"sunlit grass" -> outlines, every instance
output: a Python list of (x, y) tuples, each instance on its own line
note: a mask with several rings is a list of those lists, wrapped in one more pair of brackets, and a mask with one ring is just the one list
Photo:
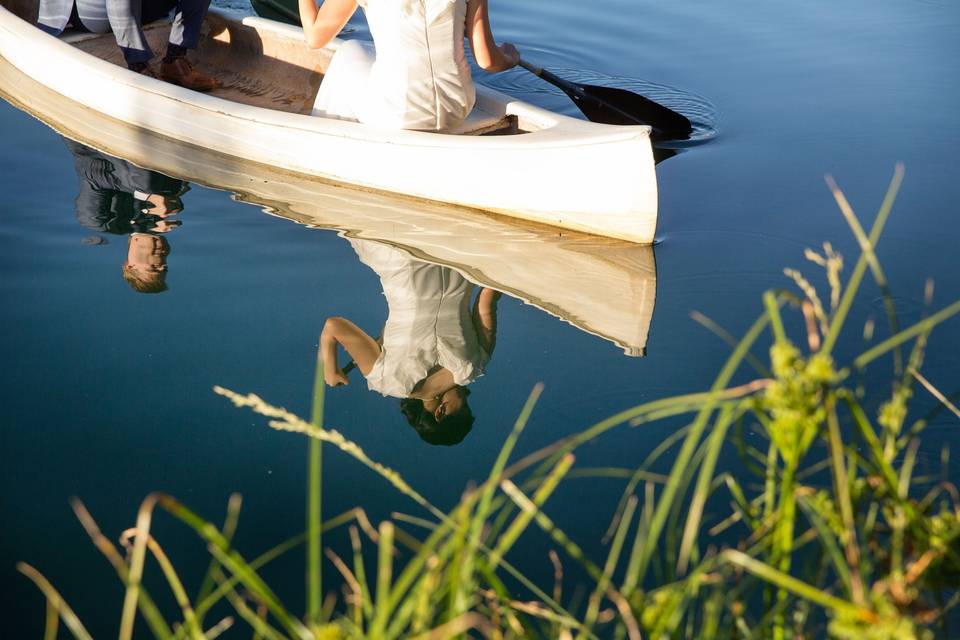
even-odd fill
[[(908, 422), (916, 382), (947, 411), (959, 413), (950, 398), (920, 373), (931, 329), (960, 312), (960, 300), (901, 330), (891, 304), (886, 305), (892, 335), (841, 366), (832, 357), (866, 272), (885, 293), (887, 282), (875, 250), (903, 176), (899, 166), (868, 234), (833, 180), (828, 183), (861, 251), (848, 280), (842, 283), (843, 260), (829, 245), (805, 255), (824, 275), (829, 291), (821, 296), (811, 277), (791, 268), (785, 273), (795, 288), (764, 293), (762, 313), (740, 341), (701, 314), (695, 318), (734, 347), (709, 391), (646, 402), (510, 463), (542, 390), (535, 387), (486, 478), (444, 512), (394, 470), (368, 456), (359, 445), (323, 424), (323, 377), (319, 362), (310, 422), (254, 396), (216, 388), (226, 399), (267, 417), (271, 427), (309, 437), (307, 531), (248, 561), (233, 546), (240, 504), (232, 498), (223, 527), (216, 526), (168, 495), (156, 494), (144, 500), (134, 528), (123, 534), (124, 555), (104, 536), (81, 503), (74, 504), (79, 519), (126, 587), (119, 637), (132, 638), (138, 616), (147, 623), (143, 630), (158, 638), (211, 638), (242, 622), (259, 638), (598, 638), (843, 638), (904, 639), (946, 636), (946, 616), (960, 600), (960, 493), (945, 475), (918, 478), (914, 472), (922, 433), (932, 415)], [(360, 508), (321, 522), (321, 443), (334, 447), (367, 467), (423, 512), (413, 515), (397, 513), (374, 526)], [(623, 495), (603, 538), (609, 547), (604, 558), (593, 558), (548, 515), (550, 499), (563, 483), (598, 477), (624, 482)], [(576, 467), (577, 450), (616, 429), (635, 428), (678, 415), (689, 419), (633, 468)], [(212, 561), (194, 599), (150, 530), (157, 507), (190, 529), (208, 546)], [(305, 543), (306, 604), (302, 615), (280, 599), (259, 573), (267, 563)], [(553, 542), (554, 585), (538, 584), (511, 562), (511, 550), (535, 527)], [(19, 566), (47, 598), (46, 638), (56, 637), (60, 620), (75, 638), (90, 637), (65, 600), (32, 566)], [(894, 359), (892, 391), (873, 416), (858, 370), (888, 354)], [(150, 557), (160, 568), (180, 613), (161, 612), (141, 582)], [(719, 469), (720, 451), (733, 444), (744, 463), (736, 470)], [(348, 538), (351, 555), (344, 559), (322, 544), (339, 535)], [(564, 589), (564, 563), (577, 565), (585, 583)], [(764, 363), (751, 350), (769, 334), (769, 358)], [(731, 386), (747, 365), (756, 371), (752, 380)], [(669, 473), (653, 473), (652, 466), (670, 457)], [(748, 428), (764, 436), (762, 446), (743, 436)], [(333, 581), (344, 585), (342, 595), (321, 590)], [(337, 571), (340, 579), (321, 581), (323, 567)], [(214, 623), (206, 622), (214, 610), (223, 614)], [(729, 511), (713, 513), (726, 500)]]

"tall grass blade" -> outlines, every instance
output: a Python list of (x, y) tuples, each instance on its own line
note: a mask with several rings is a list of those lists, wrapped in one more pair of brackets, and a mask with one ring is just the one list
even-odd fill
[(374, 617), (370, 629), (369, 637), (374, 638), (379, 638), (383, 632), (392, 609), (390, 602), (390, 589), (392, 581), (392, 571), (394, 547), (393, 542), (393, 524), (385, 520), (380, 526), (379, 532), (380, 538), (378, 549), (378, 560), (376, 585), (376, 604)]
[(843, 586), (846, 593), (852, 597), (853, 589), (851, 573), (850, 569), (833, 532), (820, 515), (815, 507), (806, 497), (801, 495), (798, 499), (798, 504), (816, 531), (830, 560), (835, 571)]
[[(734, 414), (735, 406), (728, 403), (723, 406), (708, 440), (706, 456), (700, 468), (700, 472), (691, 503), (688, 509), (688, 515), (682, 538), (677, 565), (677, 575), (681, 577), (686, 574), (691, 554), (701, 527), (702, 518), (713, 477), (716, 463), (723, 445), (728, 428), (739, 416)], [(740, 413), (745, 409), (741, 408)]]
[[(884, 305), (892, 333), (896, 334), (899, 330), (899, 325), (893, 300), (888, 288), (887, 280), (874, 250), (874, 244), (867, 236), (848, 201), (831, 176), (827, 176), (826, 181), (843, 215), (854, 234), (857, 241), (877, 284), (881, 291)], [(902, 372), (902, 354), (899, 349), (894, 352), (894, 371), (897, 376)]]
[(910, 369), (909, 373), (920, 382), (923, 387), (957, 417), (960, 418), (960, 409), (955, 405), (927, 379), (915, 369)]
[(588, 606), (584, 621), (584, 626), (586, 630), (592, 629), (596, 623), (602, 598), (609, 588), (613, 574), (617, 566), (627, 532), (632, 522), (637, 503), (637, 498), (633, 495), (628, 502), (625, 511), (613, 540), (604, 568), (603, 573), (588, 601)]
[(837, 391), (837, 396), (844, 401), (872, 456), (870, 460), (876, 467), (881, 477), (887, 483), (887, 487), (892, 495), (898, 495), (898, 481), (896, 473), (890, 463), (885, 457), (881, 443), (863, 409), (850, 392), (842, 389)]
[(497, 542), (495, 547), (489, 558), (489, 564), (494, 570), (519, 537), (523, 533), (538, 511), (557, 487), (574, 462), (573, 454), (566, 454), (551, 472), (534, 494), (530, 505), (520, 505), (521, 511)]
[[(702, 440), (689, 460), (678, 484), (675, 499), (670, 507), (662, 536), (661, 555), (666, 559), (658, 569), (665, 571), (659, 579), (662, 582), (672, 582), (679, 578), (676, 572), (677, 563), (674, 559), (678, 558), (682, 532), (681, 518), (688, 507), (686, 497), (696, 477), (697, 471), (707, 457), (710, 442), (708, 438)], [(724, 403), (720, 407), (721, 412), (727, 403)], [(692, 551), (696, 553), (695, 546)]]
[(214, 626), (205, 631), (205, 636), (206, 640), (214, 640), (230, 629), (234, 623), (234, 619), (231, 615), (224, 618)]
[(46, 598), (48, 605), (57, 611), (60, 617), (71, 633), (78, 640), (92, 640), (92, 638), (76, 615), (59, 593), (40, 572), (27, 563), (19, 562), (16, 566), (18, 571), (29, 578), (40, 590)]
[(884, 355), (901, 344), (924, 333), (928, 332), (936, 326), (960, 312), (960, 299), (942, 310), (898, 333), (870, 349), (854, 359), (853, 364), (854, 368), (861, 369), (878, 358)]
[(482, 616), (476, 613), (467, 613), (448, 622), (428, 632), (414, 637), (414, 640), (446, 640), (450, 638), (458, 636), (463, 633), (472, 629), (479, 630), (489, 637), (491, 630), (491, 626), (488, 620)]
[[(181, 581), (168, 557), (152, 535), (147, 534), (147, 548), (157, 561), (184, 616), (184, 623), (183, 627), (193, 640), (203, 640), (203, 635), (201, 627), (196, 617), (192, 606)], [(138, 530), (128, 530), (120, 538), (127, 539), (138, 534)]]
[[(226, 598), (234, 609), (243, 620), (254, 630), (255, 634), (266, 640), (289, 640), (284, 634), (269, 624), (263, 615), (249, 608), (246, 603), (243, 597), (238, 594), (235, 589), (231, 588), (226, 591)], [(218, 567), (214, 575), (222, 578), (226, 578)]]
[(779, 310), (779, 304), (776, 293), (772, 291), (768, 291), (764, 293), (763, 300), (769, 319), (775, 342), (780, 343), (787, 341), (783, 323)]
[(359, 533), (356, 527), (351, 526), (349, 530), (353, 554), (354, 572), (358, 583), (360, 600), (359, 605), (360, 609), (366, 617), (372, 617), (373, 613), (372, 600), (366, 576), (366, 572), (363, 559), (362, 548)]
[[(685, 439), (671, 471), (669, 479), (661, 494), (643, 545), (633, 567), (629, 568), (630, 573), (629, 582), (637, 585), (641, 584), (646, 573), (656, 542), (659, 538), (676, 496), (682, 477), (687, 471), (686, 465), (697, 446), (708, 419), (716, 404), (721, 391), (725, 388), (747, 353), (769, 322), (769, 315), (764, 313), (750, 328), (725, 364), (713, 385), (709, 396), (701, 407), (688, 435)], [(630, 592), (623, 594), (629, 597)]]
[(123, 605), (119, 636), (120, 640), (128, 640), (132, 638), (138, 601), (146, 554), (147, 541), (152, 517), (152, 513), (158, 498), (158, 494), (150, 494), (143, 502), (137, 516), (136, 529), (136, 535), (130, 561), (126, 592)]
[(224, 567), (238, 578), (242, 584), (260, 599), (293, 636), (308, 639), (311, 635), (299, 621), (289, 615), (273, 592), (237, 551), (231, 549), (220, 531), (214, 526), (201, 518), (169, 495), (158, 495), (156, 501), (167, 512), (191, 528), (208, 543), (208, 549)]
[[(589, 559), (579, 546), (568, 537), (565, 532), (561, 529), (542, 511), (510, 480), (503, 480), (501, 486), (510, 499), (523, 511), (529, 511), (534, 512), (534, 522), (546, 533), (573, 559), (579, 563), (594, 580), (600, 580), (603, 571)], [(559, 597), (554, 596), (554, 600), (559, 601)]]
[[(692, 319), (714, 334), (731, 348), (735, 349), (737, 345), (738, 341), (733, 335), (710, 318), (699, 311), (692, 311), (690, 314)], [(772, 373), (767, 366), (754, 355), (749, 352), (745, 355), (745, 359), (752, 368), (761, 376), (765, 378), (772, 378)]]
[[(97, 548), (114, 568), (123, 585), (128, 584), (128, 567), (125, 560), (111, 542), (103, 535), (95, 521), (81, 501), (73, 497), (70, 503), (79, 521)], [(140, 610), (156, 638), (163, 639), (170, 638), (172, 633), (161, 613), (145, 589), (141, 587), (139, 597)]]
[[(289, 615), (273, 592), (251, 568), (234, 552), (226, 552), (214, 543), (209, 543), (208, 548), (209, 552), (220, 561), (224, 568), (239, 578), (240, 583), (244, 585), (256, 599), (262, 602), (284, 627), (292, 637), (308, 640), (312, 639), (312, 633), (305, 628), (302, 623)], [(233, 589), (227, 591), (226, 596), (230, 601)], [(235, 601), (231, 600), (232, 604), (236, 607)]]
[[(283, 542), (250, 561), (249, 565), (251, 569), (256, 570), (283, 554), (304, 543), (306, 538), (306, 534), (301, 534)], [(222, 598), (226, 596), (227, 591), (240, 583), (240, 578), (236, 576), (229, 576), (224, 579), (205, 599), (197, 604), (196, 610), (198, 616), (204, 615)], [(218, 561), (217, 567), (221, 566)]]
[[(829, 332), (825, 338), (821, 350), (822, 354), (830, 354), (835, 345), (860, 285), (866, 268), (869, 255), (866, 251), (862, 251), (844, 291), (839, 305), (832, 319)], [(873, 252), (888, 218), (903, 178), (904, 168), (902, 164), (898, 163), (882, 204), (866, 242)]]
[[(236, 493), (231, 495), (228, 501), (227, 510), (222, 531), (225, 539), (231, 544), (238, 525), (239, 515), (242, 504), (242, 497)], [(211, 559), (200, 588), (195, 599), (198, 604), (203, 602), (210, 594), (214, 589), (216, 585), (213, 576), (213, 571), (220, 566), (215, 559)], [(199, 606), (197, 615), (200, 624), (203, 625), (203, 615), (199, 613)]]
[[(846, 565), (837, 568), (838, 574), (845, 584), (854, 602), (859, 605), (865, 602), (865, 593), (860, 568), (861, 564), (859, 547), (856, 535), (856, 526), (851, 487), (855, 479), (856, 467), (851, 467), (849, 474), (845, 466), (838, 416), (836, 410), (836, 396), (829, 394), (825, 402), (827, 417), (827, 441), (833, 475), (834, 492), (838, 499), (844, 529), (841, 539), (846, 555)], [(846, 571), (848, 566), (852, 571)]]
[(60, 615), (55, 604), (48, 599), (46, 602), (45, 619), (44, 640), (57, 640), (59, 628)]
[[(307, 534), (307, 623), (313, 625), (319, 624), (322, 604), (322, 565), (321, 550), (322, 546), (321, 533), (322, 459), (321, 440), (311, 438), (309, 444), (308, 477)], [(323, 425), (325, 386), (323, 358), (318, 347), (311, 416), (311, 427), (322, 431)]]
[(494, 463), (483, 490), (475, 513), (470, 524), (468, 547), (464, 556), (465, 560), (461, 575), (456, 588), (454, 599), (454, 610), (458, 612), (465, 608), (466, 592), (473, 586), (473, 564), (476, 557), (482, 531), (489, 514), (492, 499), (501, 475), (521, 433), (525, 427), (543, 390), (543, 385), (538, 383), (534, 387)]
[(363, 607), (361, 601), (362, 596), (360, 584), (355, 575), (346, 564), (331, 548), (327, 548), (325, 551), (328, 558), (344, 579), (349, 590), (345, 595), (345, 599), (347, 607), (347, 617), (352, 619), (355, 627), (359, 629), (363, 629)]
[[(657, 460), (679, 441), (686, 437), (690, 427), (689, 425), (671, 433), (649, 453), (641, 464), (631, 476), (621, 495), (615, 514), (603, 538), (603, 543), (607, 544), (614, 534), (629, 497), (634, 493), (637, 486), (653, 463)], [(669, 476), (662, 476), (659, 480), (660, 485), (668, 482)]]
[(875, 614), (868, 609), (857, 606), (849, 602), (831, 595), (820, 589), (782, 572), (742, 552), (734, 550), (726, 550), (720, 554), (720, 560), (740, 567), (780, 589), (788, 591), (799, 597), (806, 599), (834, 612), (841, 613), (866, 622), (874, 622), (876, 618)]

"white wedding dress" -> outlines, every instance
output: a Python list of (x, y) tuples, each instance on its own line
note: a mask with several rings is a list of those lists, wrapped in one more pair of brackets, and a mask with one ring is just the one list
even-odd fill
[(388, 318), (383, 329), (381, 351), (367, 376), (368, 389), (397, 398), (407, 398), (421, 381), (439, 365), (450, 371), (456, 384), (465, 386), (482, 376), (490, 357), (483, 348), (472, 317), (471, 300), (475, 285), (467, 280), (456, 270), (418, 260), (406, 252), (392, 246), (364, 239), (350, 238), (350, 242), (362, 262), (379, 274), (388, 307)]
[(366, 15), (374, 43), (353, 40), (345, 42), (335, 54), (323, 80), (314, 104), (313, 115), (356, 121), (383, 128), (446, 131), (459, 126), (471, 112), (475, 101), (475, 90), (464, 48), (466, 0), (358, 0)]

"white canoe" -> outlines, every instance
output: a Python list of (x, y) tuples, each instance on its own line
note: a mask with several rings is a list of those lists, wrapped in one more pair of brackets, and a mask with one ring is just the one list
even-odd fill
[[(628, 355), (644, 355), (657, 294), (657, 273), (653, 247), (555, 228), (466, 208), (332, 184), (195, 147), (129, 125), (91, 110), (32, 80), (0, 58), (0, 95), (70, 138), (144, 167), (178, 178), (235, 193), (235, 198), (262, 208), (265, 212), (317, 228), (334, 230), (345, 236), (374, 240), (398, 247), (421, 259), (456, 269), (472, 282), (498, 290), (617, 345)], [(187, 194), (183, 233), (188, 233), (192, 208)]]
[[(210, 10), (196, 57), (197, 66), (219, 78), (223, 87), (208, 96), (127, 71), (111, 34), (52, 37), (35, 28), (36, 0), (3, 0), (0, 9), (0, 55), (20, 71), (59, 94), (104, 115), (172, 139), (264, 165), (335, 182), (494, 212), (522, 219), (642, 243), (653, 243), (657, 217), (657, 189), (649, 126), (605, 126), (550, 112), (479, 85), (477, 107), (462, 129), (452, 134), (375, 129), (368, 125), (308, 116), (323, 73), (340, 41), (315, 52), (303, 45), (301, 29), (259, 17), (239, 17)], [(162, 52), (170, 25), (155, 23), (146, 29), (153, 48)]]

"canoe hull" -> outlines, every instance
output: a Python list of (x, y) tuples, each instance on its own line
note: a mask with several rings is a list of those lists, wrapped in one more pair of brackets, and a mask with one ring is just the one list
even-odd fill
[[(13, 66), (55, 92), (93, 110), (133, 126), (223, 154), (327, 180), (495, 212), (532, 221), (642, 243), (653, 243), (657, 214), (657, 190), (649, 127), (610, 127), (564, 117), (479, 86), (478, 106), (521, 122), (535, 123), (539, 130), (519, 135), (473, 136), (378, 130), (356, 123), (331, 120), (251, 106), (193, 92), (137, 74), (83, 52), (39, 30), (0, 7), (0, 54)], [(212, 12), (208, 19), (208, 38), (218, 38), (237, 28), (252, 30), (263, 40), (296, 39), (299, 29), (260, 18), (244, 18), (241, 25), (228, 16)]]

